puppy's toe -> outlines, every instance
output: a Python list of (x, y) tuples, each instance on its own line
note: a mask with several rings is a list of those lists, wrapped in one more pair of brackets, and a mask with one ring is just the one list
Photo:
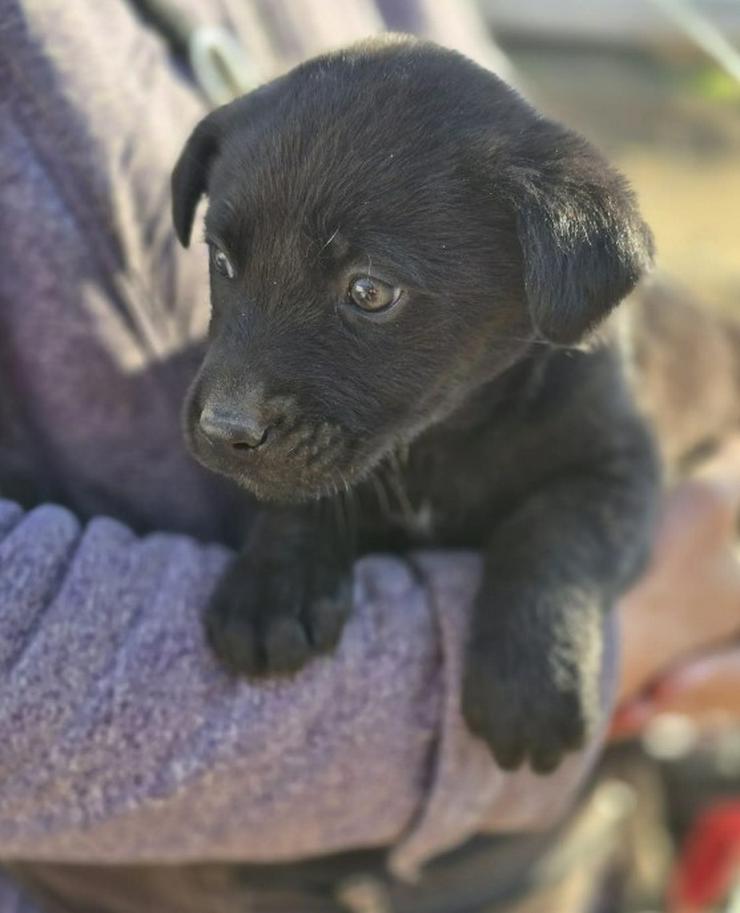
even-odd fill
[(526, 750), (522, 719), (514, 712), (515, 704), (506, 693), (507, 689), (494, 686), (489, 676), (480, 674), (479, 670), (468, 668), (463, 693), (463, 714), (471, 731), (486, 742), (498, 766), (507, 771), (516, 770), (525, 762)]
[(574, 681), (572, 687), (565, 688), (547, 676), (545, 665), (538, 675), (527, 678), (520, 669), (519, 674), (505, 670), (494, 655), (484, 651), (480, 654), (473, 652), (469, 655), (463, 693), (463, 712), (471, 731), (486, 741), (497, 764), (505, 770), (515, 770), (527, 761), (535, 773), (546, 774), (556, 769), (568, 753), (582, 748), (593, 730), (590, 721), (593, 715), (589, 713), (578, 681)]
[(330, 652), (337, 646), (345, 623), (350, 613), (352, 596), (352, 582), (348, 579), (340, 581), (331, 595), (316, 596), (306, 611), (306, 623), (311, 643), (315, 650), (320, 653)]
[(285, 675), (296, 672), (308, 661), (311, 650), (306, 630), (298, 618), (284, 615), (268, 619), (264, 636), (265, 666), (265, 674)]
[(531, 764), (532, 770), (536, 773), (544, 775), (552, 772), (557, 769), (563, 760), (564, 752), (561, 745), (556, 743), (551, 745), (544, 744), (540, 744), (532, 746), (531, 759)]
[(205, 619), (206, 636), (211, 649), (227, 669), (235, 674), (258, 675), (263, 673), (264, 662), (258, 634), (252, 620), (243, 617), (228, 604), (222, 601), (214, 599), (209, 606)]
[(206, 612), (205, 625), (208, 642), (223, 665), (233, 674), (255, 677), (277, 672), (292, 671), (305, 661), (306, 645), (305, 633), (297, 620), (300, 603), (300, 594), (287, 576), (274, 579), (270, 576), (260, 574), (257, 569), (238, 559), (229, 569), (217, 586)]
[[(214, 593), (205, 618), (207, 638), (216, 655), (230, 672), (253, 677), (294, 674), (316, 654), (328, 652), (336, 646), (351, 606), (351, 581), (349, 575), (330, 567), (315, 566), (309, 570), (297, 563), (276, 573), (272, 568), (269, 573), (248, 563), (237, 561), (228, 571)], [(314, 588), (307, 592), (306, 579), (314, 579)]]

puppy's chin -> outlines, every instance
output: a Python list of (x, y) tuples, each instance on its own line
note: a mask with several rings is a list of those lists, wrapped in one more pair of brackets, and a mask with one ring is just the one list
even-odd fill
[(260, 501), (282, 504), (297, 504), (332, 496), (348, 490), (368, 475), (386, 452), (384, 448), (370, 447), (362, 454), (356, 442), (336, 442), (335, 446), (319, 454), (306, 457), (287, 448), (278, 448), (282, 452), (236, 451), (232, 454), (213, 447), (195, 425), (187, 425), (185, 431), (186, 440), (191, 453), (199, 463), (209, 470), (226, 477)]
[(335, 484), (327, 482), (323, 484), (317, 480), (316, 484), (305, 481), (256, 478), (254, 474), (249, 473), (235, 474), (229, 473), (229, 478), (257, 500), (263, 503), (269, 503), (279, 505), (297, 505), (318, 500), (324, 497), (336, 494), (338, 489)]
[(208, 469), (228, 478), (259, 501), (285, 505), (305, 503), (336, 495), (349, 489), (371, 470), (357, 472), (351, 467), (328, 467), (322, 472), (314, 472), (301, 466), (283, 467), (274, 466), (257, 468), (238, 461), (217, 461), (211, 458), (204, 458), (202, 452), (195, 452), (196, 459)]

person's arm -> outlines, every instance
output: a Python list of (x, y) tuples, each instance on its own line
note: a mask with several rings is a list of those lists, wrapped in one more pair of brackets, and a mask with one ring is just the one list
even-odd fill
[(98, 861), (205, 858), (275, 859), (338, 849), (355, 844), (393, 842), (407, 826), (421, 797), (421, 778), (434, 737), (436, 717), (435, 648), (425, 598), (401, 564), (387, 560), (381, 569), (368, 565), (358, 580), (358, 611), (336, 660), (312, 666), (299, 680), (252, 685), (231, 680), (219, 670), (203, 641), (199, 616), (227, 556), (225, 549), (200, 545), (184, 537), (157, 535), (139, 539), (119, 523), (99, 518), (83, 528), (67, 510), (46, 506), (25, 515), (6, 501), (0, 504), (0, 857)]
[(702, 721), (713, 719), (740, 719), (740, 561), (738, 546), (738, 515), (740, 511), (740, 438), (729, 442), (698, 476), (681, 484), (668, 496), (651, 568), (635, 589), (623, 599), (620, 610), (624, 656), (620, 690), (622, 705), (615, 719), (612, 733), (619, 738), (638, 731), (655, 713), (671, 711), (687, 713)]
[(356, 565), (354, 611), (336, 655), (313, 663), (296, 678), (252, 684), (227, 677), (210, 654), (201, 631), (201, 613), (228, 556), (225, 549), (162, 533), (139, 539), (118, 522), (100, 518), (83, 526), (65, 509), (45, 506), (26, 514), (0, 500), (0, 858), (98, 862), (219, 860), (276, 861), (361, 846), (392, 845), (398, 870), (405, 870), (491, 821), (539, 828), (568, 802), (587, 769), (587, 759), (576, 754), (551, 780), (520, 773), (507, 777), (495, 768), (485, 746), (468, 734), (459, 713), (460, 666), (469, 610), (481, 569), (477, 558), (442, 554), (422, 560), (427, 583), (421, 584), (402, 561), (388, 557), (368, 558)]

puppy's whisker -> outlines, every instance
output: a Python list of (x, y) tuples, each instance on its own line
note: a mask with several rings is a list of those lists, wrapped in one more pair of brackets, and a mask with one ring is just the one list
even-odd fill
[(409, 497), (404, 484), (402, 480), (397, 474), (392, 477), (395, 492), (405, 518), (409, 521), (413, 521), (415, 516), (415, 511)]
[(314, 262), (319, 259), (321, 255), (331, 244), (339, 233), (341, 226), (338, 226), (323, 245), (321, 246), (316, 255)]
[(344, 496), (346, 507), (350, 532), (350, 543), (351, 555), (355, 556), (357, 552), (358, 518), (358, 506), (354, 491), (347, 483), (345, 479), (345, 496)]
[(350, 543), (352, 556), (356, 556), (358, 551), (357, 545), (359, 524), (358, 519), (358, 504), (353, 490), (348, 491), (348, 507), (351, 535)]
[[(351, 490), (340, 487), (336, 477), (332, 481), (335, 491), (334, 495), (330, 500), (333, 513), (334, 525), (338, 537), (336, 546), (346, 553), (347, 557), (353, 558), (356, 553), (356, 515), (354, 509)], [(342, 478), (342, 484), (346, 484)]]
[(382, 476), (375, 472), (370, 475), (370, 481), (379, 504), (382, 515), (386, 517), (391, 516), (391, 509), (390, 504), (386, 490), (383, 484)]
[(387, 483), (389, 492), (393, 497), (397, 504), (402, 518), (407, 525), (413, 526), (415, 521), (416, 513), (406, 490), (401, 468), (396, 451), (391, 451), (387, 457), (386, 472), (384, 479)]
[(565, 351), (580, 351), (579, 345), (571, 345), (556, 343), (548, 339), (535, 337), (523, 337), (498, 335), (491, 338), (493, 342), (516, 342), (529, 343), (546, 347), (554, 350)]
[(400, 443), (395, 451), (397, 463), (399, 470), (401, 467), (406, 468), (408, 462), (410, 451), (410, 446), (406, 443)]
[(352, 559), (356, 553), (356, 515), (354, 509), (354, 503), (351, 490), (347, 490), (340, 492), (339, 499), (343, 516), (343, 538), (341, 543), (346, 549), (347, 555)]

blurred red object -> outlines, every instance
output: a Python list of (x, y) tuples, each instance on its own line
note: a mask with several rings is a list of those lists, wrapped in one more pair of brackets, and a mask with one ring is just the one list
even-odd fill
[(740, 870), (740, 800), (720, 802), (710, 808), (699, 817), (687, 838), (672, 877), (670, 886), (668, 908), (671, 913), (693, 913), (714, 908), (725, 899), (732, 888)]

